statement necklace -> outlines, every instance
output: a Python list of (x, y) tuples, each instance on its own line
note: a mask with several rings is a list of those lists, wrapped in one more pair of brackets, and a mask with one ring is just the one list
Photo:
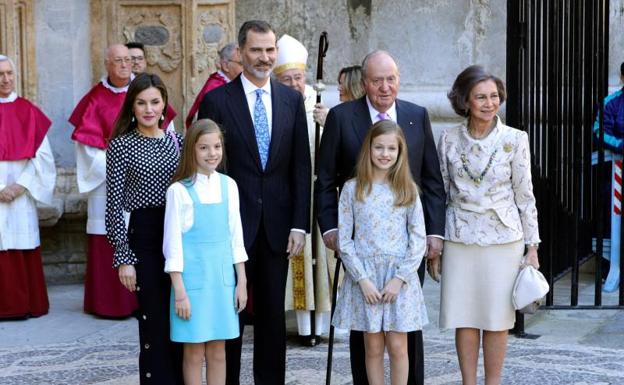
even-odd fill
[(468, 176), (474, 183), (478, 187), (491, 167), (493, 160), (495, 156), (499, 149), (495, 149), (490, 156), (487, 164), (480, 174), (476, 175), (468, 168), (469, 162), (465, 153), (461, 154), (462, 167)]

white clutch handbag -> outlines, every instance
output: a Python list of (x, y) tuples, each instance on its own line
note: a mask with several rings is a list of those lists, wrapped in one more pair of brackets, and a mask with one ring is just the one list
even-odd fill
[(522, 313), (529, 314), (533, 314), (539, 308), (540, 300), (549, 292), (549, 285), (542, 273), (531, 265), (527, 265), (520, 270), (515, 281), (512, 294), (512, 301), (514, 308)]

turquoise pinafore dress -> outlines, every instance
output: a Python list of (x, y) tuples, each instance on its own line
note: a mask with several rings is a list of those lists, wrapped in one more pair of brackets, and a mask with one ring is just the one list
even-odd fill
[(189, 320), (184, 320), (177, 316), (175, 312), (173, 288), (171, 293), (170, 308), (171, 340), (176, 342), (191, 343), (198, 343), (215, 340), (233, 339), (239, 336), (239, 322), (234, 300), (235, 286), (235, 276), (228, 217), (228, 183), (226, 175), (218, 174), (220, 178), (222, 202), (214, 204), (202, 204), (193, 185), (185, 186), (193, 202), (194, 216), (192, 227), (182, 235), (184, 269), (182, 277), (191, 306), (191, 315)]

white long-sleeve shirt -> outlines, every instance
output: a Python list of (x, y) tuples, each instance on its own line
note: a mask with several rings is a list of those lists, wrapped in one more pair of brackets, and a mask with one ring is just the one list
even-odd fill
[[(194, 212), (192, 200), (185, 186), (178, 182), (169, 187), (166, 194), (166, 206), (164, 228), (163, 253), (165, 257), (165, 272), (183, 272), (183, 259), (182, 235), (193, 227)], [(228, 190), (228, 219), (234, 263), (244, 262), (248, 260), (244, 244), (243, 234), (239, 208), (239, 196), (236, 182), (231, 178), (227, 176)], [(222, 202), (220, 174), (214, 172), (209, 176), (197, 173), (194, 186), (200, 202), (204, 204), (214, 204)]]

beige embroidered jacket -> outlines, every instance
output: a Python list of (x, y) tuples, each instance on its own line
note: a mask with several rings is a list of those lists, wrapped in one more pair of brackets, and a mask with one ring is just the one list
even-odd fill
[(537, 214), (531, 176), (530, 153), (528, 135), (524, 132), (505, 125), (497, 117), (497, 124), (490, 134), (482, 139), (473, 139), (468, 133), (466, 122), (445, 131), (438, 142), (438, 148), (441, 170), (447, 195), (446, 226), (445, 238), (450, 241), (485, 246), (522, 240), (527, 244), (540, 242), (539, 236)]

